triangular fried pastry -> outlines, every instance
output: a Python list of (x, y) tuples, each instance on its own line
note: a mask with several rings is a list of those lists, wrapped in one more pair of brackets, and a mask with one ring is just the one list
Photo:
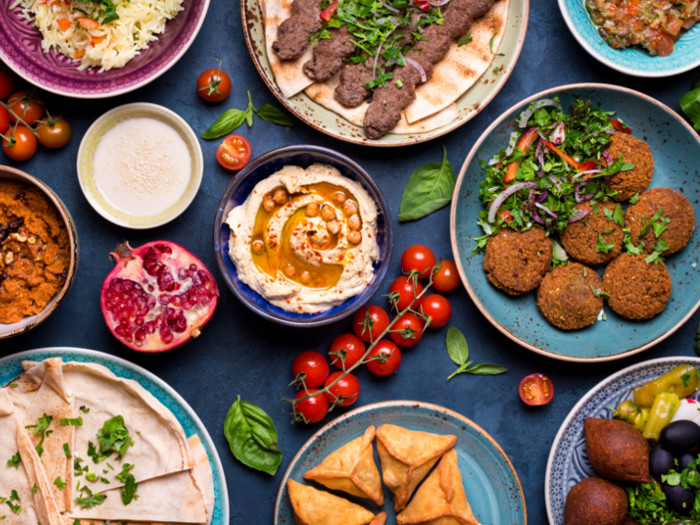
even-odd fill
[(384, 496), (379, 472), (374, 460), (372, 444), (375, 436), (375, 427), (370, 425), (363, 435), (345, 444), (330, 454), (316, 467), (304, 474), (305, 479), (313, 480), (333, 490), (339, 490), (359, 497), (371, 499), (379, 506), (384, 505)]
[(383, 511), (378, 513), (369, 525), (385, 525), (387, 516), (386, 512)]
[(375, 515), (363, 507), (341, 497), (314, 488), (289, 479), (287, 483), (287, 487), (297, 523), (301, 525), (367, 525), (373, 522)]
[(396, 516), (398, 525), (479, 525), (471, 510), (462, 482), (461, 474), (459, 470), (456, 451), (453, 449), (445, 453), (435, 469), (418, 489), (412, 500), (401, 513)]
[(417, 486), (437, 462), (444, 453), (455, 445), (457, 438), (453, 435), (442, 435), (426, 432), (409, 430), (399, 426), (386, 424), (379, 427), (376, 432), (377, 446), (382, 468), (382, 477), (385, 484), (394, 494), (394, 508), (397, 513), (406, 506), (411, 495)]

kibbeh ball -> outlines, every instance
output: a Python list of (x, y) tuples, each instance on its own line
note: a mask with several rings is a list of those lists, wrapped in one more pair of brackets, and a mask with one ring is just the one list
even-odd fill
[(670, 276), (665, 264), (659, 260), (649, 263), (645, 261), (646, 255), (631, 255), (627, 253), (622, 253), (607, 265), (603, 277), (603, 289), (608, 295), (607, 299), (610, 306), (617, 314), (627, 319), (635, 321), (646, 320), (651, 318), (663, 311), (671, 296), (672, 284)]
[(647, 143), (627, 133), (618, 132), (611, 134), (611, 143), (606, 150), (614, 163), (622, 155), (622, 161), (635, 165), (633, 169), (619, 172), (611, 177), (608, 181), (609, 188), (617, 193), (613, 198), (617, 201), (624, 201), (628, 200), (637, 193), (644, 191), (650, 184), (654, 168), (654, 162), (650, 147)]
[(568, 224), (560, 238), (563, 246), (568, 255), (585, 264), (593, 266), (607, 263), (618, 255), (623, 245), (624, 234), (623, 227), (612, 218), (616, 216), (621, 223), (623, 214), (620, 205), (610, 201), (604, 202), (595, 202), (587, 201), (574, 206), (575, 213), (585, 213), (584, 217)]
[(501, 290), (511, 295), (518, 295), (531, 291), (538, 287), (544, 276), (551, 266), (553, 249), (552, 243), (542, 228), (534, 227), (528, 230), (520, 232), (510, 229), (504, 229), (489, 239), (486, 245), (483, 264), (487, 277), (492, 284)]
[(637, 202), (629, 206), (625, 215), (626, 223), (630, 230), (631, 242), (637, 246), (643, 241), (643, 249), (648, 253), (654, 252), (658, 239), (663, 239), (668, 247), (664, 250), (658, 250), (665, 255), (676, 253), (686, 246), (694, 231), (694, 212), (692, 206), (684, 195), (670, 188), (655, 187), (641, 193)]
[(602, 287), (602, 283), (599, 276), (594, 270), (576, 262), (570, 262), (564, 265), (555, 266), (543, 279), (537, 291), (536, 300), (538, 308), (544, 317), (553, 325), (563, 330), (576, 330), (581, 329), (594, 323), (603, 308)]
[(628, 509), (629, 502), (626, 490), (613, 482), (597, 476), (593, 476), (580, 481), (571, 488), (566, 497), (564, 512), (564, 525), (620, 525), (624, 522)]

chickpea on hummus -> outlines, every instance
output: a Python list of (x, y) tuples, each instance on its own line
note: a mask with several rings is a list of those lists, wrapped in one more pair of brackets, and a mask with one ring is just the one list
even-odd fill
[(360, 293), (371, 281), (379, 252), (376, 237), (378, 211), (376, 204), (361, 184), (342, 176), (337, 169), (328, 165), (314, 164), (305, 169), (297, 166), (286, 166), (257, 184), (245, 202), (231, 211), (226, 221), (231, 231), (229, 254), (242, 281), (274, 305), (284, 310), (301, 313), (317, 313), (331, 308)]

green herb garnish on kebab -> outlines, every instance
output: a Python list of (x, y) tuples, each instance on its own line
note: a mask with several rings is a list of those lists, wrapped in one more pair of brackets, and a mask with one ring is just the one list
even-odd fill
[(484, 248), (488, 239), (503, 228), (522, 230), (538, 224), (550, 234), (562, 232), (570, 222), (582, 219), (586, 214), (575, 212), (574, 206), (589, 199), (595, 202), (611, 198), (614, 194), (605, 180), (618, 172), (633, 169), (633, 165), (611, 157), (606, 150), (614, 131), (629, 132), (628, 128), (608, 112), (591, 106), (589, 101), (576, 100), (568, 114), (561, 108), (558, 98), (535, 101), (521, 113), (507, 145), (488, 161), (482, 160), (481, 165), (485, 172), (479, 195), (486, 208), (480, 212), (479, 221), (486, 235), (476, 239), (475, 253)]

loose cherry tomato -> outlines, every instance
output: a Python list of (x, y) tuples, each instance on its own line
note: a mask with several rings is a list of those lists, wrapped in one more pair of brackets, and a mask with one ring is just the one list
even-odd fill
[(401, 256), (401, 263), (402, 271), (407, 274), (413, 271), (417, 273), (419, 278), (424, 278), (429, 275), (436, 261), (434, 254), (430, 249), (422, 245), (413, 245), (406, 249)]
[(360, 384), (358, 379), (351, 373), (346, 373), (342, 378), (338, 379), (343, 372), (337, 371), (331, 374), (326, 380), (324, 384), (324, 388), (329, 387), (337, 378), (337, 382), (332, 386), (324, 394), (329, 403), (337, 403), (337, 405), (344, 407), (349, 406), (356, 402), (359, 396), (360, 390)]
[(422, 313), (430, 318), (430, 322), (428, 326), (435, 328), (441, 327), (447, 324), (451, 316), (452, 311), (450, 302), (443, 296), (439, 294), (429, 294), (421, 298), (419, 305), (418, 311)]
[(325, 358), (321, 353), (311, 350), (307, 350), (299, 354), (294, 360), (292, 366), (292, 372), (295, 378), (295, 382), (305, 384), (307, 388), (314, 387), (318, 387), (323, 384), (329, 373), (329, 366)]
[(333, 340), (330, 346), (329, 351), (331, 361), (338, 369), (346, 370), (356, 364), (363, 356), (366, 350), (365, 345), (361, 339), (353, 334), (347, 333), (340, 335)]
[(433, 286), (435, 290), (442, 292), (448, 292), (457, 288), (460, 283), (460, 277), (455, 263), (451, 260), (442, 260), (440, 263), (440, 268), (433, 276)]
[(424, 323), (414, 314), (410, 312), (405, 312), (393, 325), (390, 334), (391, 340), (399, 346), (403, 348), (411, 347), (417, 344), (423, 336)]
[(382, 333), (387, 327), (389, 323), (389, 319), (388, 315), (384, 309), (375, 305), (369, 305), (358, 310), (354, 316), (353, 321), (353, 329), (355, 333), (362, 341), (369, 342), (379, 339)]
[(20, 161), (27, 160), (33, 156), (37, 149), (37, 139), (32, 130), (26, 126), (20, 125), (15, 125), (6, 131), (2, 141), (4, 153), (13, 160)]
[(524, 377), (521, 381), (519, 387), (519, 394), (522, 401), (528, 405), (533, 406), (538, 406), (547, 404), (552, 400), (554, 393), (554, 389), (552, 381), (546, 376), (540, 373), (534, 373)]
[(366, 365), (368, 369), (373, 375), (383, 377), (394, 374), (399, 368), (401, 361), (401, 352), (397, 345), (388, 340), (379, 340), (369, 353)]
[(414, 301), (419, 294), (423, 291), (423, 287), (421, 283), (417, 281), (417, 278), (405, 275), (402, 275), (395, 279), (390, 286), (389, 291), (389, 301), (397, 311), (401, 311), (409, 307)]
[(68, 143), (72, 135), (72, 128), (66, 119), (62, 117), (48, 117), (50, 118), (40, 120), (37, 124), (36, 131), (38, 135), (38, 140), (43, 146), (54, 149), (63, 147)]
[(14, 88), (15, 82), (15, 78), (14, 74), (8, 71), (0, 70), (0, 99), (4, 100), (12, 93)]
[(226, 169), (231, 170), (238, 170), (244, 167), (249, 161), (251, 154), (251, 145), (245, 137), (237, 134), (229, 134), (218, 147), (216, 151), (216, 158), (220, 165)]
[(7, 104), (10, 110), (10, 116), (13, 122), (18, 122), (17, 115), (23, 122), (22, 123), (31, 126), (35, 124), (44, 114), (44, 103), (35, 95), (23, 89), (12, 94), (8, 100)]
[(227, 98), (231, 90), (231, 81), (229, 75), (219, 67), (205, 70), (199, 76), (196, 84), (198, 93), (206, 102), (219, 102)]
[[(322, 420), (326, 415), (329, 409), (329, 403), (324, 394), (320, 393), (306, 399), (300, 400), (302, 398), (307, 396), (307, 391), (301, 390), (295, 395), (294, 408), (295, 414), (304, 422), (308, 424), (312, 423), (316, 423)], [(313, 388), (308, 390), (308, 394), (313, 394), (321, 390)]]
[(4, 106), (0, 105), (0, 133), (4, 133), (9, 128), (10, 122), (10, 115), (8, 111)]

